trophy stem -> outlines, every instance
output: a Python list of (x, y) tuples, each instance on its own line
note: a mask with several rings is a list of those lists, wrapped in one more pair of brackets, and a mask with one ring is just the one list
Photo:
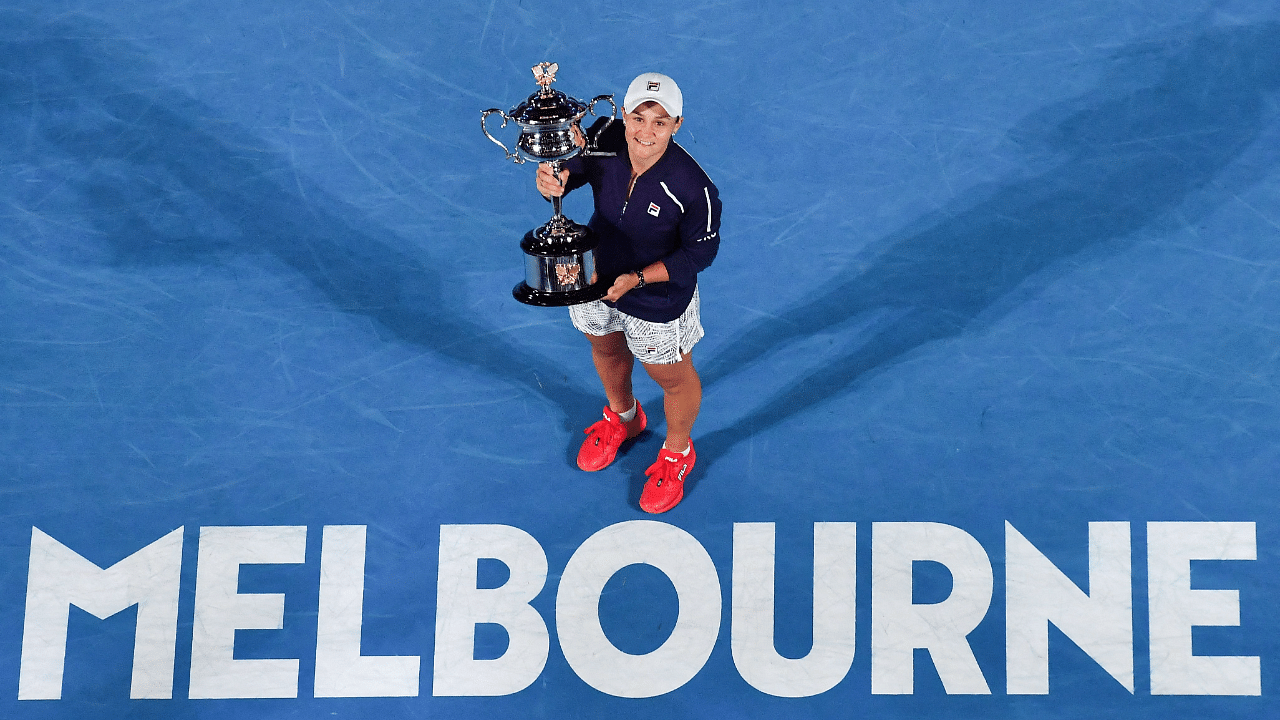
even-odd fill
[[(558, 219), (563, 217), (562, 211), (563, 195), (552, 197), (553, 211), (554, 211), (553, 220)], [(563, 169), (563, 163), (559, 159), (550, 163), (553, 175), (558, 182), (560, 179), (560, 174)]]

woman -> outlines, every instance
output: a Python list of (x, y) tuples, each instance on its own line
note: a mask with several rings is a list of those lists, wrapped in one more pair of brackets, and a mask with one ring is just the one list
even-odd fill
[(716, 187), (689, 154), (673, 139), (682, 125), (683, 94), (672, 79), (659, 73), (644, 73), (631, 82), (624, 99), (623, 128), (614, 123), (597, 143), (602, 150), (618, 150), (615, 157), (579, 157), (567, 162), (558, 179), (546, 163), (539, 168), (536, 186), (545, 197), (559, 196), (589, 182), (594, 192), (595, 211), (588, 225), (601, 241), (596, 251), (597, 274), (614, 280), (603, 300), (570, 307), (571, 320), (590, 340), (593, 360), (608, 399), (603, 419), (590, 426), (577, 458), (580, 469), (598, 471), (612, 462), (621, 445), (644, 430), (648, 421), (632, 390), (632, 370), (636, 357), (663, 391), (668, 434), (655, 462), (646, 471), (647, 480), (640, 499), (640, 508), (653, 514), (668, 511), (682, 500), (684, 483), (697, 460), (690, 434), (701, 403), (701, 385), (689, 353), (702, 336), (696, 275), (711, 264), (718, 250), (721, 205)]

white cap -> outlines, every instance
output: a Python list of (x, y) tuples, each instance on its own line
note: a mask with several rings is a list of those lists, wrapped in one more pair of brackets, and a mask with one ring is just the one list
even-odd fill
[(659, 73), (650, 72), (641, 74), (632, 81), (625, 95), (623, 107), (625, 112), (631, 112), (642, 103), (650, 101), (656, 102), (664, 108), (671, 117), (681, 117), (683, 109), (682, 93), (674, 80), (667, 76)]

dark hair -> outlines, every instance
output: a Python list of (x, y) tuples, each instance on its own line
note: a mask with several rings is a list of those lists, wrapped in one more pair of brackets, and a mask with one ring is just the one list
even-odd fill
[[(641, 103), (631, 110), (630, 113), (634, 113), (648, 106), (653, 106), (661, 109), (665, 112), (667, 112), (666, 108), (656, 101), (654, 100), (648, 100)], [(678, 120), (679, 116), (672, 119)], [(671, 117), (669, 113), (667, 117)]]

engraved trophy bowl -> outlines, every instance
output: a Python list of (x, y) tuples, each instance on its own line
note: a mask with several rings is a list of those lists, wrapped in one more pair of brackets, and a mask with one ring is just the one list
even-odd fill
[[(481, 127), (486, 137), (503, 149), (507, 158), (518, 164), (548, 162), (557, 178), (565, 161), (577, 156), (609, 156), (615, 154), (596, 151), (594, 138), (587, 138), (579, 123), (587, 113), (594, 115), (596, 102), (607, 101), (613, 110), (597, 138), (618, 114), (612, 95), (601, 95), (584, 102), (551, 88), (559, 65), (545, 62), (531, 68), (540, 89), (506, 113), (494, 107), (481, 113)], [(598, 241), (590, 229), (567, 218), (562, 212), (562, 198), (554, 197), (553, 216), (547, 223), (526, 233), (520, 245), (526, 256), (525, 279), (513, 289), (513, 296), (522, 303), (539, 306), (569, 306), (601, 298), (607, 292), (608, 284), (596, 278), (595, 251)], [(485, 121), (492, 113), (502, 117), (502, 129), (511, 121), (521, 130), (512, 150), (489, 132)], [(586, 142), (582, 147), (575, 141), (575, 134), (580, 134)]]

